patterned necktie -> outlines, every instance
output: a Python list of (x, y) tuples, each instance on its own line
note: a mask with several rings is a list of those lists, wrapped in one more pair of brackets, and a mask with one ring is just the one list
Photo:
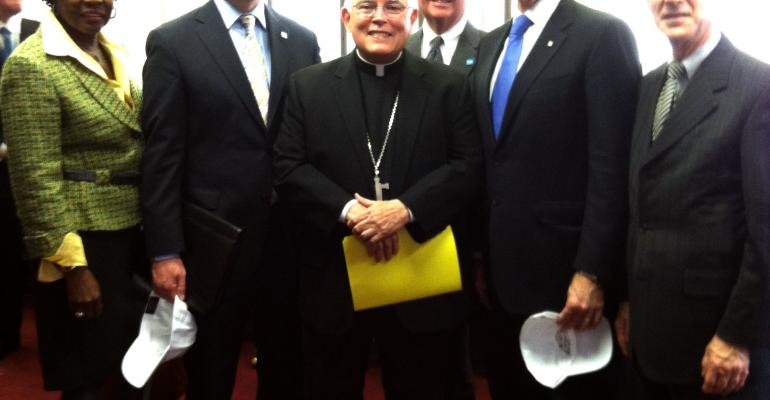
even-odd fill
[(12, 51), (11, 32), (5, 27), (0, 28), (0, 36), (2, 36), (2, 48), (0, 51), (0, 72), (2, 69), (2, 67), (7, 59), (10, 55)]
[(667, 72), (667, 77), (659, 95), (655, 111), (653, 124), (652, 137), (652, 141), (655, 141), (659, 135), (671, 111), (677, 100), (680, 89), (680, 80), (687, 77), (686, 70), (682, 63), (674, 61), (668, 65)]
[(444, 64), (443, 57), (441, 52), (441, 48), (445, 42), (441, 36), (437, 36), (430, 41), (431, 48), (426, 58), (428, 61), (441, 64)]
[(240, 16), (240, 20), (247, 32), (244, 56), (246, 65), (244, 67), (253, 92), (255, 96), (263, 121), (267, 124), (267, 118), (270, 93), (267, 78), (267, 73), (263, 51), (256, 38), (255, 26), (256, 16), (249, 14)]
[(491, 101), (492, 115), (495, 138), (498, 139), (509, 95), (515, 79), (522, 50), (523, 36), (527, 29), (532, 25), (532, 21), (524, 15), (520, 15), (514, 21), (509, 34), (508, 41), (508, 46), (504, 55), (503, 61), (493, 88), (493, 92)]

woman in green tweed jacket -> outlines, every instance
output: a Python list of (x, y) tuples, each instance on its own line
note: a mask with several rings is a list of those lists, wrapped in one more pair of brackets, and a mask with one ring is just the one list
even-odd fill
[(139, 164), (143, 146), (138, 117), (142, 95), (126, 74), (124, 51), (99, 33), (113, 13), (113, 1), (45, 0), (52, 8), (37, 33), (20, 45), (5, 64), (0, 85), (0, 100), (3, 127), (8, 148), (8, 158), (12, 189), (23, 229), (26, 250), (29, 256), (40, 260), (36, 293), (36, 315), (44, 385), (47, 390), (61, 390), (63, 400), (102, 398), (105, 384), (110, 382), (112, 398), (134, 398), (141, 394), (125, 383), (120, 373), (120, 360), (138, 332), (144, 296), (132, 281), (133, 275), (147, 270), (140, 231), (139, 180)]

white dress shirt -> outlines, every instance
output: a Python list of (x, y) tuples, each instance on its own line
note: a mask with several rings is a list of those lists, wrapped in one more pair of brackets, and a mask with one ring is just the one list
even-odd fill
[[(457, 48), (461, 35), (465, 29), (468, 21), (464, 16), (462, 19), (447, 31), (440, 35), (445, 43), (441, 47), (441, 52), (444, 64), (449, 65)], [(423, 35), (421, 47), (421, 57), (426, 58), (431, 49), (431, 41), (438, 36), (431, 28), (427, 22), (423, 26)]]
[[(246, 62), (245, 58), (246, 38), (247, 34), (246, 30), (240, 21), (242, 13), (225, 0), (213, 0), (222, 18), (240, 58), (243, 66)], [(255, 9), (248, 13), (254, 15), (259, 23), (255, 24), (255, 31), (257, 42), (261, 45), (267, 76), (268, 87), (271, 82), (271, 57), (268, 36), (264, 2), (260, 1)]]

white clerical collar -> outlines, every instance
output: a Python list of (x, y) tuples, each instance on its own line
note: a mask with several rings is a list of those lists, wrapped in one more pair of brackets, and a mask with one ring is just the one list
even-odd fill
[[(463, 33), (467, 24), (468, 20), (464, 15), (457, 23), (444, 33), (440, 35), (444, 40), (445, 42), (451, 40), (459, 40), (459, 36)], [(427, 22), (423, 26), (423, 41), (430, 43), (433, 39), (439, 35), (435, 33)]]
[(264, 1), (260, 1), (254, 9), (247, 13), (242, 13), (231, 4), (225, 0), (214, 0), (214, 4), (222, 17), (225, 25), (228, 30), (235, 24), (239, 22), (241, 15), (248, 14), (254, 15), (264, 29), (267, 29), (265, 4)]
[(681, 61), (686, 70), (688, 79), (692, 79), (698, 69), (703, 62), (713, 51), (717, 46), (722, 36), (721, 32), (712, 25), (712, 30), (708, 39), (705, 43), (691, 54)]
[(386, 67), (394, 64), (400, 60), (404, 51), (399, 52), (398, 57), (393, 61), (389, 63), (385, 64), (378, 64), (371, 62), (367, 60), (363, 57), (358, 49), (356, 49), (356, 54), (359, 59), (365, 63), (371, 65), (375, 67), (376, 75), (377, 77), (381, 77), (385, 75), (385, 71)]

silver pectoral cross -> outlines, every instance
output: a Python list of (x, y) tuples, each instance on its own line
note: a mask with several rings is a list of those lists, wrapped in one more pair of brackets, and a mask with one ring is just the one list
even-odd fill
[(382, 194), (383, 189), (385, 190), (389, 190), (389, 183), (381, 183), (379, 175), (375, 175), (374, 178), (374, 184), (376, 200), (381, 201), (383, 200), (383, 192)]

